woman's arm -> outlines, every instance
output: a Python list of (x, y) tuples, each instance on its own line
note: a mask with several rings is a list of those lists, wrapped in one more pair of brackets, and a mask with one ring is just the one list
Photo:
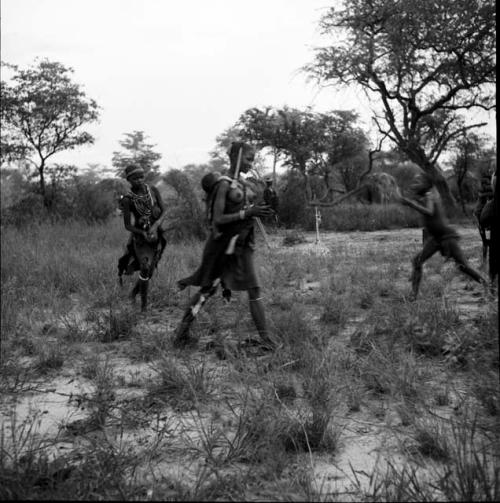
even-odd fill
[(149, 232), (152, 233), (156, 231), (158, 229), (166, 215), (167, 211), (165, 207), (160, 193), (156, 186), (152, 186), (151, 189), (153, 191), (157, 204), (161, 211), (160, 215), (151, 226)]

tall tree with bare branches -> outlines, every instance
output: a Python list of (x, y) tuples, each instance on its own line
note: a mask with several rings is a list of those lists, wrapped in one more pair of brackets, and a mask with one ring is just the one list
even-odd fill
[(436, 163), (450, 141), (462, 135), (468, 130), (484, 125), (480, 122), (466, 123), (462, 114), (466, 110), (481, 109), (490, 110), (495, 107), (496, 57), (496, 13), (494, 0), (448, 0), (417, 2), (413, 0), (344, 0), (342, 7), (331, 7), (321, 19), (320, 25), (324, 34), (331, 35), (334, 42), (329, 46), (318, 48), (313, 62), (304, 68), (322, 83), (359, 84), (370, 97), (375, 96), (379, 106), (375, 119), (381, 133), (388, 136), (409, 158), (433, 177), (446, 203), (453, 205), (449, 188)]

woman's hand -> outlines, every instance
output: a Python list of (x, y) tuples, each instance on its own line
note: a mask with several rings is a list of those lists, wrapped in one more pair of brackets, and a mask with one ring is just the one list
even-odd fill
[(156, 232), (151, 232), (151, 229), (148, 231), (143, 230), (141, 234), (142, 234), (143, 238), (148, 242), (153, 242), (157, 239)]
[(153, 242), (157, 240), (157, 233), (156, 229), (152, 230), (150, 229), (147, 233), (147, 238), (146, 238), (148, 242)]
[(271, 216), (275, 213), (274, 212), (269, 205), (261, 204), (259, 205), (255, 205), (250, 207), (245, 210), (244, 209), (246, 217), (266, 217)]

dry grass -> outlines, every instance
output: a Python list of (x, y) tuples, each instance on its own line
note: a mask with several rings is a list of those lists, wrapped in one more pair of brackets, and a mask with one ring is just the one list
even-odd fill
[[(151, 307), (145, 317), (129, 307), (125, 290), (117, 286), (116, 263), (126, 237), (118, 220), (100, 227), (81, 224), (36, 226), (30, 229), (2, 228), (2, 336), (1, 387), (4, 395), (0, 474), (1, 498), (58, 499), (266, 500), (328, 500), (314, 472), (317, 461), (326, 458), (337, 464), (353, 441), (389, 436), (399, 446), (395, 457), (381, 444), (381, 464), (372, 470), (352, 468), (353, 499), (370, 501), (471, 500), (498, 500), (499, 492), (498, 312), (492, 304), (470, 316), (460, 303), (459, 295), (469, 295), (455, 272), (435, 256), (425, 267), (421, 295), (415, 303), (408, 301), (410, 258), (420, 247), (418, 230), (407, 240), (394, 240), (390, 234), (335, 236), (324, 254), (305, 249), (303, 239), (269, 250), (262, 246), (256, 258), (261, 274), (269, 325), (283, 346), (277, 354), (258, 356), (240, 349), (238, 343), (253, 331), (246, 295), (237, 293), (228, 305), (218, 295), (212, 298), (192, 328), (201, 341), (196, 349), (174, 351), (170, 338), (190, 292), (177, 292), (175, 281), (196, 268), (202, 243), (168, 245), (151, 286)], [(68, 409), (77, 406), (84, 419), (63, 421), (59, 435), (40, 429), (46, 416), (12, 408), (12, 402), (23, 403), (27, 392), (44, 388), (62, 380), (81, 383), (82, 388), (68, 393)], [(479, 243), (466, 239), (465, 254), (479, 256)], [(430, 463), (435, 469), (430, 475), (422, 468)]]

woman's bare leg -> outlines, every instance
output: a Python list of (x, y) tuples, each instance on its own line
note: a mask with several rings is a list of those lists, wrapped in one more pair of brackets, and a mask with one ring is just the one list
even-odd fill
[(264, 343), (268, 345), (275, 346), (275, 344), (269, 335), (264, 308), (260, 294), (260, 288), (252, 288), (248, 290), (250, 312), (255, 325), (260, 337)]

